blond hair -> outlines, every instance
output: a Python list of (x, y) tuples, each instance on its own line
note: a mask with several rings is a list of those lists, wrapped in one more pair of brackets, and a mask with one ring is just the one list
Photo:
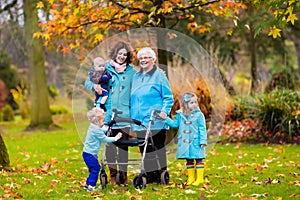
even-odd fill
[(91, 108), (93, 109), (87, 112), (87, 117), (90, 123), (92, 123), (98, 125), (100, 121), (99, 122), (99, 117), (104, 117), (104, 111), (101, 109), (97, 107), (93, 107), (95, 108)]
[(181, 100), (181, 104), (183, 113), (188, 114), (187, 111), (188, 113), (188, 102), (192, 99), (190, 98), (195, 97), (197, 98), (196, 94), (192, 92), (185, 92), (182, 96)]

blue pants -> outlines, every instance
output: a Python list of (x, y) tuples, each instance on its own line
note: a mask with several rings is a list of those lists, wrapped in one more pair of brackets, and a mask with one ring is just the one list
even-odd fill
[(97, 180), (98, 180), (98, 176), (100, 171), (100, 164), (99, 164), (97, 156), (84, 152), (82, 154), (83, 159), (87, 166), (89, 171), (89, 175), (86, 181), (86, 185), (96, 186)]

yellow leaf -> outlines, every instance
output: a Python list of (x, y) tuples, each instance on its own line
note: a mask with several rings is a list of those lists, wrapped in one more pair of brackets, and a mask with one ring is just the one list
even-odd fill
[(50, 35), (46, 33), (44, 35), (43, 33), (43, 38), (47, 40), (50, 40)]
[(294, 25), (294, 21), (299, 19), (297, 18), (296, 14), (290, 14), (287, 19), (287, 22), (291, 21), (292, 25)]
[(38, 3), (36, 7), (37, 8), (39, 9), (44, 7), (43, 1), (42, 3), (41, 1), (39, 2)]
[(42, 34), (41, 32), (37, 32), (33, 34), (33, 38), (39, 38), (43, 35)]
[(103, 39), (103, 35), (98, 33), (98, 34), (95, 35), (96, 41), (98, 41), (98, 42), (102, 40)]
[(131, 195), (130, 191), (126, 191), (125, 193), (127, 196), (131, 196)]
[(289, 5), (293, 4), (295, 1), (296, 0), (289, 0)]
[(288, 7), (288, 8), (285, 13), (286, 14), (292, 14), (293, 12), (293, 7)]
[(277, 37), (281, 37), (281, 36), (280, 32), (282, 31), (275, 26), (273, 26), (273, 29), (272, 27), (268, 35), (268, 36), (272, 36), (275, 40)]

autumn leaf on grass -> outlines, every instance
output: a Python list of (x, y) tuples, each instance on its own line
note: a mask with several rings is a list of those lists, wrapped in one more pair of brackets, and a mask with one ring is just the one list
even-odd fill
[(296, 177), (296, 178), (300, 178), (300, 175), (298, 173), (294, 172), (289, 172), (289, 174), (290, 174)]
[(271, 180), (273, 179), (269, 178), (263, 182), (266, 184), (275, 184), (280, 183), (280, 180), (275, 180), (277, 179)]
[(241, 193), (231, 194), (231, 197), (236, 197), (241, 198), (245, 195), (244, 194), (240, 192)]
[(139, 193), (137, 194), (142, 194), (144, 192), (140, 189), (136, 188), (134, 189)]
[(184, 191), (186, 192), (184, 193), (189, 194), (195, 194), (196, 192), (196, 191), (189, 189)]
[(117, 190), (112, 189), (112, 191), (108, 192), (113, 195), (118, 194), (117, 191)]
[(93, 192), (87, 195), (83, 195), (86, 197), (94, 197), (92, 198), (97, 199), (104, 196), (104, 194), (100, 192)]
[(79, 191), (80, 190), (72, 189), (67, 189), (66, 192), (69, 193), (78, 193)]
[(69, 159), (67, 158), (65, 158), (64, 161), (65, 164), (68, 164), (69, 163)]
[(206, 190), (210, 188), (210, 184), (211, 183), (207, 182), (198, 190)]
[(164, 188), (173, 188), (177, 187), (177, 183), (173, 182), (175, 183), (170, 184), (165, 186)]
[(210, 196), (214, 195), (218, 193), (218, 190), (214, 190), (212, 189), (208, 191), (205, 192), (209, 194), (207, 197), (212, 197)]
[(46, 162), (44, 162), (44, 165), (40, 167), (41, 171), (45, 173), (49, 173), (48, 172), (51, 166), (51, 164), (49, 164)]
[(278, 174), (275, 176), (281, 177), (285, 177), (285, 175), (283, 174)]
[(251, 179), (252, 183), (253, 182), (258, 180), (258, 177), (256, 177), (252, 176)]
[(266, 197), (270, 195), (268, 193), (264, 193), (262, 194), (252, 194), (249, 196), (254, 197)]
[(51, 164), (54, 165), (58, 163), (58, 159), (56, 158), (51, 158), (50, 161)]
[(271, 184), (272, 183), (272, 179), (270, 178), (269, 178), (263, 182), (266, 184)]
[(58, 182), (60, 181), (57, 180), (51, 180), (50, 185), (51, 188), (56, 187)]
[(235, 149), (240, 147), (242, 144), (241, 142), (237, 142), (235, 148), (234, 146)]
[(259, 164), (255, 170), (256, 174), (258, 171), (261, 171), (265, 169), (264, 166), (260, 165)]
[(232, 180), (227, 180), (226, 182), (237, 184), (240, 182), (238, 181), (234, 178), (230, 179)]
[(22, 177), (22, 182), (23, 184), (27, 184), (31, 182), (32, 181), (28, 178)]
[(291, 184), (297, 185), (295, 186), (300, 186), (300, 181), (295, 181)]

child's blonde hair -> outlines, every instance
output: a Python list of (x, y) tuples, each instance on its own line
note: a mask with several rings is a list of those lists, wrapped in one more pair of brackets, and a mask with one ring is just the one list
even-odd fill
[(192, 99), (190, 98), (195, 97), (197, 98), (196, 94), (192, 92), (185, 92), (182, 96), (181, 100), (181, 104), (183, 113), (187, 114), (188, 110), (188, 106), (187, 108), (188, 102)]
[(104, 116), (104, 111), (101, 109), (97, 107), (94, 107), (92, 110), (88, 111), (87, 116), (88, 119), (90, 123), (97, 124), (99, 124), (99, 117)]

